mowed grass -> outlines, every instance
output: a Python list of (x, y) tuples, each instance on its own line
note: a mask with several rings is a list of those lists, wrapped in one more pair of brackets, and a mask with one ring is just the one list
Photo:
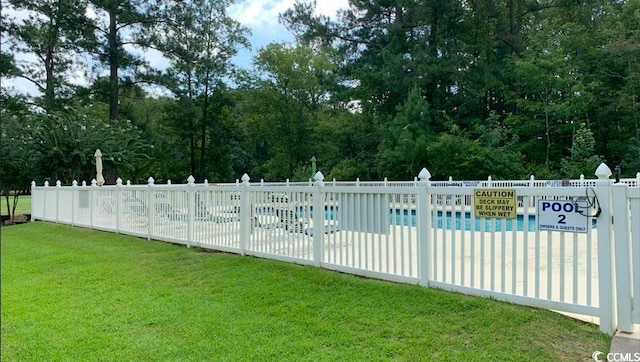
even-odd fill
[[(23, 195), (18, 197), (18, 201), (15, 212), (15, 215), (30, 214), (31, 212), (31, 195)], [(0, 215), (8, 215), (7, 211), (6, 198), (4, 196), (0, 198), (1, 202)], [(13, 196), (9, 196), (9, 207), (12, 208), (13, 206)]]
[(608, 351), (611, 338), (598, 332), (597, 327), (552, 312), (416, 286), (367, 279), (311, 267), (230, 254), (211, 252), (126, 236), (42, 222), (2, 228), (1, 250), (2, 286), (2, 361), (423, 361), (589, 361), (594, 351)]

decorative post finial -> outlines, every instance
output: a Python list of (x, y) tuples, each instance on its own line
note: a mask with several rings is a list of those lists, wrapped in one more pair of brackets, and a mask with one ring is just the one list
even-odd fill
[(315, 179), (315, 184), (321, 186), (325, 185), (324, 184), (324, 175), (319, 171), (317, 171), (314, 177)]
[(611, 170), (605, 163), (601, 163), (598, 167), (595, 172), (595, 175), (601, 180), (607, 179), (612, 175), (612, 171)]
[(424, 168), (419, 172), (418, 177), (421, 180), (419, 181), (425, 182), (430, 181), (430, 179), (432, 176), (429, 171), (425, 168)]

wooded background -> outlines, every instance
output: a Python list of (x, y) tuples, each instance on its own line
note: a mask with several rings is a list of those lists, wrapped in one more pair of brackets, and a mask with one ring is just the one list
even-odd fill
[[(313, 15), (314, 3), (298, 3), (279, 18), (296, 37), (295, 44), (272, 43), (259, 50), (250, 69), (239, 69), (231, 60), (241, 47), (248, 47), (248, 31), (226, 14), (231, 0), (151, 1), (147, 0), (2, 0), (0, 71), (3, 79), (22, 78), (36, 85), (39, 94), (22, 94), (5, 86), (2, 91), (1, 123), (2, 149), (0, 174), (2, 189), (27, 189), (32, 180), (90, 181), (95, 176), (94, 149), (101, 148), (107, 177), (142, 182), (152, 175), (157, 181), (184, 182), (189, 175), (214, 182), (234, 180), (246, 172), (255, 180), (307, 180), (311, 175), (312, 155), (327, 179), (413, 179), (422, 167), (427, 167), (435, 179), (499, 179), (592, 177), (599, 162), (622, 166), (622, 176), (634, 176), (640, 169), (640, 1), (601, 0), (355, 0), (335, 19)], [(153, 69), (147, 61), (131, 50), (135, 48), (158, 52), (170, 61), (167, 69)], [(22, 21), (15, 16), (18, 9), (31, 15)], [(89, 84), (78, 84), (77, 75), (90, 80)]]

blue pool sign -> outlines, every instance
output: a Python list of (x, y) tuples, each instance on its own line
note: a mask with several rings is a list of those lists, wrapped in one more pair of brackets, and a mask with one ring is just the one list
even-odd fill
[(582, 233), (588, 232), (588, 218), (587, 208), (583, 207), (574, 201), (562, 200), (545, 200), (543, 199), (538, 201), (537, 208), (537, 224), (538, 230), (563, 231)]

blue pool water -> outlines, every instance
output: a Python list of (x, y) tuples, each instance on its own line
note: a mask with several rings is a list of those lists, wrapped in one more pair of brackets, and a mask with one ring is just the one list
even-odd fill
[[(432, 211), (432, 226), (439, 229), (473, 231), (511, 231), (515, 230), (518, 231), (536, 231), (536, 219), (535, 215), (524, 216), (519, 214), (513, 219), (478, 218), (472, 219), (471, 212), (449, 211)], [(395, 225), (416, 226), (416, 210), (394, 209), (390, 211), (390, 222)], [(591, 224), (594, 229), (596, 226), (596, 219), (592, 219)]]
[[(432, 226), (439, 229), (473, 231), (504, 231), (514, 231), (524, 231), (525, 227), (530, 231), (535, 231), (535, 215), (528, 215), (528, 224), (526, 224), (524, 215), (519, 215), (514, 219), (504, 219), (504, 226), (503, 219), (476, 218), (472, 220), (471, 212), (449, 211), (432, 211)], [(405, 210), (397, 209), (390, 212), (391, 223), (395, 225), (416, 226), (416, 215), (415, 210)]]
[[(519, 215), (514, 219), (472, 218), (471, 212), (459, 211), (439, 211), (432, 211), (432, 226), (439, 229), (473, 231), (512, 231), (522, 231), (526, 230), (531, 231), (536, 231), (536, 222), (535, 215), (528, 215), (525, 219), (525, 215)], [(390, 209), (389, 218), (390, 225), (400, 225), (416, 227), (416, 211), (404, 209)], [(337, 220), (337, 207), (325, 206), (324, 215), (325, 220)], [(268, 210), (266, 208), (258, 211), (259, 213), (276, 215), (272, 209)], [(300, 208), (297, 213), (299, 218), (305, 216), (305, 208)], [(313, 211), (311, 207), (308, 217), (313, 217)], [(595, 219), (592, 219), (592, 226), (595, 227)]]

